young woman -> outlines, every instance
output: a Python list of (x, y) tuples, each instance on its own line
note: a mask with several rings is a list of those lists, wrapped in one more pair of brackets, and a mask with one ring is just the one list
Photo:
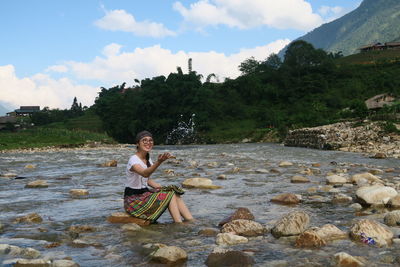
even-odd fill
[(154, 164), (150, 158), (149, 153), (152, 149), (154, 144), (152, 134), (147, 131), (142, 131), (136, 135), (137, 152), (130, 157), (126, 170), (126, 184), (124, 196), (124, 209), (130, 214), (135, 217), (155, 222), (163, 213), (168, 208), (174, 222), (182, 222), (182, 217), (186, 220), (193, 220), (191, 213), (180, 196), (176, 194), (174, 190), (166, 190), (162, 189), (161, 185), (150, 178), (151, 174), (166, 160), (174, 157), (169, 153), (164, 153), (158, 156), (157, 160)]

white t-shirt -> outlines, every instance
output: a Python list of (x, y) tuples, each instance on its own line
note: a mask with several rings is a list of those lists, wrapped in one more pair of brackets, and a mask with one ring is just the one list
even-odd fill
[[(147, 181), (148, 183), (148, 178), (142, 176), (135, 172), (130, 170), (132, 166), (138, 164), (142, 167), (146, 169), (147, 165), (136, 155), (132, 155), (134, 156), (131, 156), (128, 162), (126, 170), (126, 179), (125, 186), (130, 188), (135, 189), (147, 188), (148, 186)], [(150, 158), (149, 161), (151, 165), (153, 164)]]

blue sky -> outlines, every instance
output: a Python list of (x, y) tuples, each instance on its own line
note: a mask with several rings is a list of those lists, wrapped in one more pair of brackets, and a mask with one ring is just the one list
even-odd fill
[(360, 5), (360, 0), (216, 0), (172, 1), (161, 0), (147, 1), (123, 0), (87, 0), (83, 1), (73, 0), (14, 0), (0, 2), (0, 29), (2, 38), (0, 44), (0, 104), (9, 108), (15, 108), (21, 105), (37, 105), (53, 108), (69, 108), (75, 95), (83, 105), (91, 106), (100, 87), (108, 87), (125, 82), (131, 85), (134, 79), (141, 79), (162, 75), (167, 75), (179, 66), (186, 72), (188, 58), (193, 58), (193, 69), (202, 74), (214, 73), (222, 80), (227, 77), (234, 78), (239, 75), (238, 64), (253, 55), (258, 61), (267, 58), (270, 53), (276, 53), (292, 40), (303, 35), (312, 29), (352, 11)]

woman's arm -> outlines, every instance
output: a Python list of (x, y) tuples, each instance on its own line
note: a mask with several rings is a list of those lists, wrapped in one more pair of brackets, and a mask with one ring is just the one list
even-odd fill
[(158, 189), (160, 189), (162, 186), (156, 182), (152, 179), (149, 179), (147, 183), (149, 183), (147, 184), (153, 188)]
[(176, 158), (169, 153), (164, 153), (158, 156), (158, 159), (154, 164), (147, 168), (144, 168), (142, 167), (138, 164), (133, 165), (129, 170), (135, 172), (144, 177), (148, 178), (164, 161), (170, 158)]

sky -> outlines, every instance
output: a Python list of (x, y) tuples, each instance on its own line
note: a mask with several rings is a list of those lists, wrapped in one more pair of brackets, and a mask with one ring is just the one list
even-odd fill
[(184, 72), (188, 72), (188, 59), (192, 58), (193, 70), (205, 76), (214, 72), (221, 82), (226, 78), (235, 78), (240, 75), (238, 67), (245, 59), (253, 57), (257, 60), (264, 60), (272, 53), (277, 53), (287, 44), (317, 27), (349, 13), (360, 5), (361, 0), (189, 0), (170, 1), (166, 0), (150, 0), (146, 1), (132, 0), (1, 0), (0, 8), (0, 105), (11, 111), (22, 106), (35, 106), (63, 109), (71, 107), (74, 96), (84, 106), (91, 106), (102, 87), (108, 88), (126, 82), (127, 86), (135, 85), (135, 79), (141, 80), (162, 75), (167, 76), (180, 66)]

